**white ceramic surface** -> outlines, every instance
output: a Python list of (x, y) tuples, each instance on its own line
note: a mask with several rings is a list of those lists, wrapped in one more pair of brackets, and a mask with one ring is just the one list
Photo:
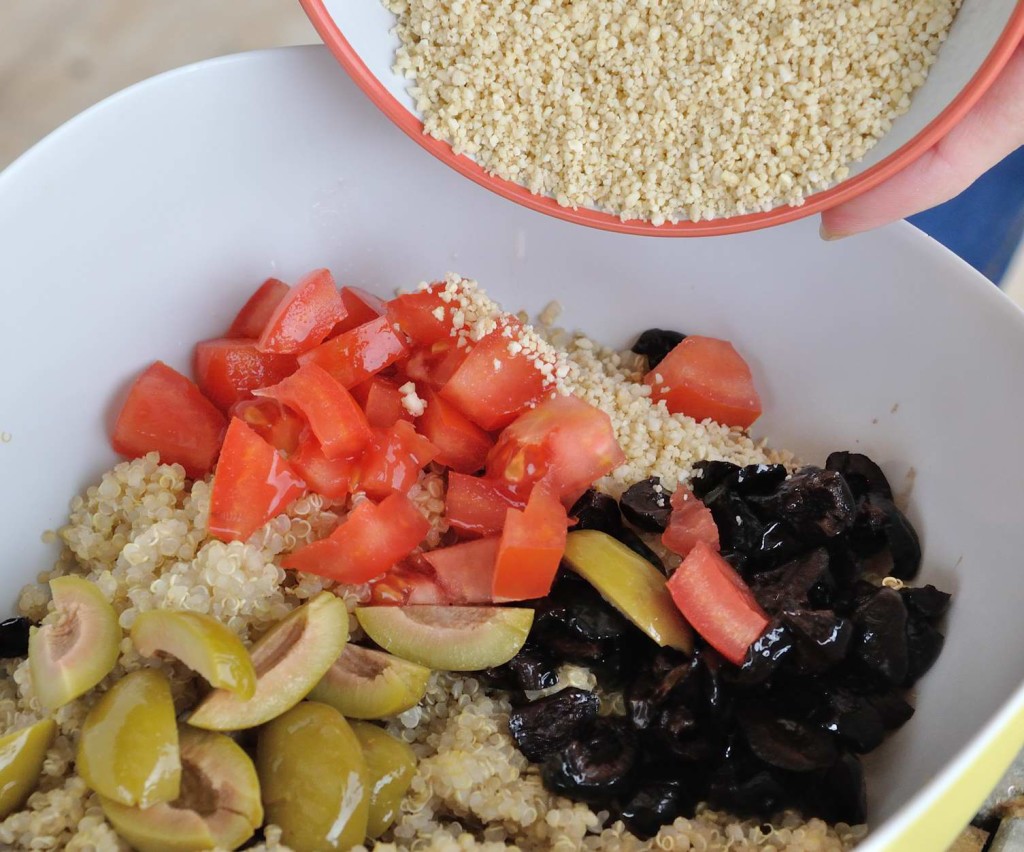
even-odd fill
[[(971, 754), (999, 734), (991, 719), (1024, 708), (1020, 564), (1024, 543), (1024, 436), (1024, 317), (996, 289), (928, 238), (904, 225), (833, 244), (820, 242), (813, 222), (717, 240), (671, 241), (636, 238), (581, 228), (519, 208), (458, 177), (392, 128), (345, 77), (325, 49), (304, 48), (243, 55), (193, 66), (130, 89), (73, 120), (0, 175), (0, 269), (4, 298), (0, 321), (0, 540), (4, 542), (0, 612), (14, 603), (18, 587), (54, 557), (39, 533), (62, 523), (70, 497), (115, 460), (105, 434), (118, 391), (155, 357), (186, 369), (193, 341), (219, 333), (254, 285), (270, 274), (290, 279), (324, 264), (341, 280), (385, 291), (455, 270), (478, 278), (509, 306), (538, 310), (552, 297), (563, 302), (564, 321), (616, 345), (652, 323), (731, 338), (752, 365), (767, 411), (755, 431), (814, 460), (835, 447), (864, 449), (884, 464), (898, 490), (910, 490), (911, 514), (927, 546), (925, 579), (957, 592), (944, 655), (921, 685), (917, 716), (871, 760), (872, 816), (879, 830), (864, 849), (880, 849), (941, 794)], [(962, 805), (964, 821), (988, 791), (980, 788)]]

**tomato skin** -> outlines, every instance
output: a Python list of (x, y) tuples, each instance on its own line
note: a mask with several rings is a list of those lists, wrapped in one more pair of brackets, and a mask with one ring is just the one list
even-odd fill
[(565, 551), (568, 519), (566, 509), (545, 484), (541, 484), (533, 489), (524, 510), (508, 509), (495, 563), (492, 589), (494, 602), (528, 600), (543, 597), (549, 592)]
[(566, 505), (571, 505), (594, 481), (607, 474), (625, 462), (625, 455), (618, 443), (609, 417), (606, 413), (574, 396), (559, 396), (539, 403), (522, 414), (499, 435), (497, 442), (488, 455), (486, 468), (487, 476), (527, 488), (544, 477)]
[(686, 414), (698, 421), (709, 418), (725, 425), (747, 428), (760, 416), (762, 409), (749, 367), (729, 341), (692, 335), (680, 342), (642, 381), (652, 388), (651, 399), (665, 401), (670, 412)]
[(384, 301), (359, 287), (341, 287), (340, 296), (346, 315), (334, 328), (331, 333), (332, 337), (350, 330), (375, 319), (385, 313)]
[(509, 487), (504, 483), (454, 472), (449, 472), (446, 496), (446, 516), (451, 528), (464, 537), (491, 536), (500, 534), (505, 522), (506, 513), (509, 508), (522, 509), (526, 506), (526, 496)]
[(191, 380), (158, 360), (144, 371), (133, 383), (115, 423), (111, 440), (114, 451), (129, 458), (139, 457), (156, 450), (164, 463), (182, 465), (188, 477), (194, 479), (203, 478), (210, 472), (218, 455), (227, 424), (225, 417)]
[(369, 604), (399, 606), (420, 604), (433, 605), (447, 605), (453, 602), (436, 580), (426, 575), (403, 566), (399, 566), (372, 583)]
[(441, 395), (484, 430), (492, 431), (504, 428), (544, 393), (543, 377), (529, 357), (521, 353), (513, 354), (509, 350), (510, 341), (499, 328), (479, 341), (441, 390)]
[(402, 366), (403, 372), (409, 379), (427, 386), (437, 391), (448, 382), (469, 354), (471, 346), (459, 347), (453, 339), (439, 341), (428, 347), (417, 348), (408, 360)]
[(193, 368), (197, 383), (206, 396), (223, 410), (227, 411), (235, 404), (251, 397), (253, 390), (278, 382), (294, 371), (297, 366), (295, 356), (260, 352), (253, 341), (244, 339), (220, 338), (198, 342), (194, 348)]
[(290, 288), (286, 283), (275, 278), (268, 278), (250, 297), (238, 313), (224, 336), (228, 338), (240, 338), (255, 339), (259, 337), (274, 311), (287, 294)]
[(436, 456), (436, 449), (430, 442), (418, 435), (410, 424), (400, 420), (390, 430), (376, 430), (372, 441), (363, 454), (359, 466), (359, 487), (372, 499), (383, 499), (393, 492), (406, 494), (416, 482), (422, 468)]
[(346, 388), (351, 388), (365, 381), (388, 366), (408, 355), (408, 348), (386, 317), (379, 317), (330, 339), (298, 357), (301, 364), (313, 363), (318, 364)]
[(705, 542), (713, 551), (720, 551), (719, 531), (709, 508), (698, 499), (687, 486), (680, 484), (671, 496), (672, 509), (668, 526), (662, 536), (662, 544), (670, 550), (685, 558), (698, 541)]
[(675, 603), (685, 618), (706, 641), (733, 664), (741, 666), (750, 647), (763, 633), (770, 623), (768, 618), (743, 580), (724, 558), (703, 541), (698, 541), (668, 581), (667, 585)]
[(456, 408), (432, 390), (425, 390), (426, 409), (417, 421), (418, 428), (437, 448), (437, 460), (442, 464), (458, 472), (467, 474), (476, 473), (484, 468), (488, 453), (494, 444), (494, 438), (471, 421)]
[(286, 456), (290, 456), (298, 447), (306, 426), (304, 420), (276, 400), (263, 398), (252, 398), (237, 403), (230, 409), (229, 417), (236, 417), (244, 422), (262, 438)]
[(493, 581), (500, 541), (498, 537), (491, 537), (465, 542), (425, 553), (424, 558), (434, 569), (437, 582), (453, 603), (460, 604), (489, 603), (493, 601)]
[(310, 490), (332, 500), (342, 500), (352, 492), (358, 477), (359, 462), (355, 459), (349, 458), (328, 459), (324, 454), (319, 444), (312, 435), (307, 434), (289, 458), (289, 462), (306, 483)]
[(310, 273), (291, 289), (277, 306), (271, 315), (257, 342), (260, 351), (298, 355), (319, 345), (345, 316), (344, 307), (330, 272), (324, 268)]
[(304, 482), (295, 474), (288, 463), (266, 442), (241, 420), (234, 417), (229, 425), (214, 477), (210, 500), (209, 533), (222, 541), (246, 540), (259, 528), (282, 511), (289, 503), (306, 493)]
[(385, 429), (389, 428), (400, 420), (411, 422), (412, 418), (402, 403), (403, 395), (396, 384), (389, 379), (379, 376), (375, 376), (370, 380), (352, 388), (352, 395), (363, 408), (371, 427)]
[[(444, 283), (433, 283), (426, 289), (399, 296), (385, 303), (387, 317), (406, 335), (417, 344), (427, 346), (450, 337), (453, 328), (450, 313), (450, 305), (441, 299), (439, 294), (444, 288)], [(439, 309), (444, 313), (439, 320), (435, 313)]]
[(304, 416), (327, 457), (333, 459), (353, 456), (368, 445), (373, 436), (365, 415), (349, 392), (323, 369), (314, 364), (303, 364), (293, 373), (274, 386), (255, 391), (257, 396), (274, 399), (290, 407)]
[(378, 504), (366, 500), (358, 504), (339, 527), (327, 538), (312, 543), (286, 556), (281, 563), (286, 568), (313, 573), (346, 583), (363, 583), (379, 576), (406, 557), (423, 541), (430, 529), (430, 524), (405, 495), (394, 493)]

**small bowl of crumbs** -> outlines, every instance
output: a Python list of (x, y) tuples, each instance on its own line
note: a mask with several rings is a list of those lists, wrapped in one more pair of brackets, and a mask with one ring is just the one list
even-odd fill
[(661, 236), (706, 236), (753, 230), (805, 217), (857, 196), (910, 164), (949, 131), (987, 89), (1024, 35), (1024, 4), (1013, 0), (716, 0), (644, 0), (635, 4), (614, 0), (369, 0), (300, 0), (333, 55), (391, 121), (439, 159), (477, 183), (517, 203), (565, 220), (617, 232)]

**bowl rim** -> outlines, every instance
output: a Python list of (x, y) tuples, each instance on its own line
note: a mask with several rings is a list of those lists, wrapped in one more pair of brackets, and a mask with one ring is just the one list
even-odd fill
[(369, 69), (341, 31), (323, 0), (299, 0), (309, 19), (335, 58), (363, 91), (390, 120), (428, 152), (475, 183), (509, 200), (535, 211), (567, 221), (599, 229), (634, 235), (664, 237), (698, 237), (742, 233), (782, 224), (816, 214), (863, 194), (916, 161), (958, 123), (991, 85), (1024, 39), (1024, 0), (1019, 0), (999, 38), (973, 77), (940, 114), (912, 139), (872, 167), (830, 188), (809, 196), (800, 207), (784, 205), (769, 211), (697, 222), (683, 221), (656, 226), (647, 221), (636, 219), (623, 221), (611, 214), (589, 208), (561, 207), (553, 198), (534, 194), (521, 185), (490, 174), (469, 157), (454, 153), (450, 145), (427, 134), (420, 119), (401, 104)]

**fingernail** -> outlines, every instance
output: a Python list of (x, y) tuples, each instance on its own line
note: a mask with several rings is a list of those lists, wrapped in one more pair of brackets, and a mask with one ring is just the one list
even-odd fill
[(826, 226), (824, 222), (821, 222), (819, 228), (819, 234), (821, 239), (825, 241), (836, 241), (844, 238), (849, 235), (841, 234), (837, 234), (830, 231)]

